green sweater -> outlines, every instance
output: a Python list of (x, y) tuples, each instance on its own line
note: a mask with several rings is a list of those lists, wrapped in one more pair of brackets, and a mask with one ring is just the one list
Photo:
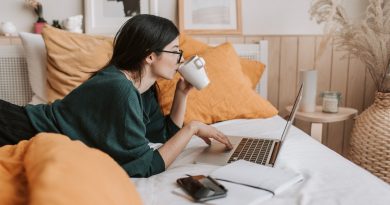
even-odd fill
[(27, 105), (26, 108), (27, 113), (34, 127), (40, 132), (49, 132), (60, 133), (68, 136), (74, 140), (79, 140), (91, 147), (97, 148), (107, 153), (120, 164), (131, 177), (147, 177), (161, 172), (165, 170), (165, 164), (159, 152), (150, 148), (149, 143), (164, 143), (180, 129), (174, 124), (169, 116), (163, 116), (159, 105), (154, 95), (153, 89), (150, 89), (141, 95), (129, 80), (114, 66), (108, 66), (78, 87), (61, 100), (57, 100), (51, 104)]

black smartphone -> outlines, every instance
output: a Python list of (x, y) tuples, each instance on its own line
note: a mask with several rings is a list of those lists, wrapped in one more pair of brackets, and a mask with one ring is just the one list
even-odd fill
[(177, 183), (184, 189), (186, 193), (190, 195), (196, 202), (203, 202), (208, 200), (226, 197), (227, 193), (227, 189), (222, 185), (220, 184), (214, 179), (209, 176), (199, 175), (195, 175), (197, 176), (190, 176), (182, 178), (177, 179)]

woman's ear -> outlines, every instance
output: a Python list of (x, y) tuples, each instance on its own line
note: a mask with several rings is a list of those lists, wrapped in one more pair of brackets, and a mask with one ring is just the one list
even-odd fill
[(153, 51), (152, 53), (148, 55), (145, 59), (146, 63), (150, 64), (149, 65), (153, 63), (155, 60), (157, 56), (156, 55)]

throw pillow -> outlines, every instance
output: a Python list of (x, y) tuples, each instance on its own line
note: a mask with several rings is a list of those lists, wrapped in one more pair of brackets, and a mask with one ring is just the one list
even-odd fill
[(258, 84), (261, 77), (264, 71), (265, 67), (266, 66), (262, 63), (258, 61), (251, 60), (243, 58), (240, 58), (240, 62), (242, 69), (242, 71), (246, 77), (248, 77), (251, 82), (251, 85), (253, 89), (256, 89), (257, 84)]
[(73, 141), (63, 135), (48, 133), (40, 133), (30, 140), (23, 160), (25, 172), (28, 183), (29, 190), (28, 194), (31, 204), (49, 205), (52, 204), (74, 204), (95, 205), (118, 204), (116, 205), (129, 204), (143, 204), (134, 184), (123, 169), (108, 155), (99, 150), (88, 147), (80, 141)]
[[(201, 121), (208, 124), (226, 120), (241, 118), (266, 118), (276, 115), (278, 111), (266, 100), (260, 97), (252, 88), (251, 82), (241, 71), (240, 59), (237, 55), (234, 49), (230, 43), (226, 43), (217, 47), (208, 48), (205, 52), (198, 54), (206, 60), (206, 71), (210, 80), (209, 86), (200, 91), (194, 90), (188, 95), (187, 108), (185, 118), (185, 123), (195, 120)], [(159, 96), (160, 103), (163, 109), (164, 114), (169, 114), (173, 99), (176, 84), (180, 76), (177, 74), (173, 80), (159, 80), (158, 83), (160, 89)]]
[(111, 37), (97, 36), (93, 36), (84, 34), (74, 33), (54, 28), (55, 27), (45, 26), (42, 33), (43, 38), (46, 45), (47, 53), (47, 98), (49, 102), (62, 98), (75, 88), (88, 79), (94, 73), (105, 66), (111, 57), (112, 53), (113, 40)]
[[(250, 80), (252, 83), (252, 88), (255, 89), (264, 71), (265, 67), (265, 65), (260, 62), (244, 58), (240, 58), (240, 62), (242, 71)], [(185, 59), (189, 57), (203, 52), (209, 48), (210, 46), (187, 35), (183, 34), (181, 34), (179, 39), (180, 45), (180, 47), (183, 51), (183, 56)]]
[(22, 41), (25, 52), (27, 64), (28, 74), (30, 84), (33, 94), (30, 104), (39, 104), (47, 102), (47, 96), (45, 86), (46, 88), (46, 50), (44, 42), (42, 36), (38, 34), (27, 33), (25, 32), (20, 32), (19, 35)]

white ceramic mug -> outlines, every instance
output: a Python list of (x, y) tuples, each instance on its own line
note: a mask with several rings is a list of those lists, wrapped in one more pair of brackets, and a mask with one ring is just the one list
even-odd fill
[(179, 66), (178, 72), (182, 75), (184, 79), (194, 86), (196, 89), (200, 90), (206, 87), (210, 82), (205, 70), (205, 62), (203, 58), (196, 55), (195, 55), (188, 60)]

